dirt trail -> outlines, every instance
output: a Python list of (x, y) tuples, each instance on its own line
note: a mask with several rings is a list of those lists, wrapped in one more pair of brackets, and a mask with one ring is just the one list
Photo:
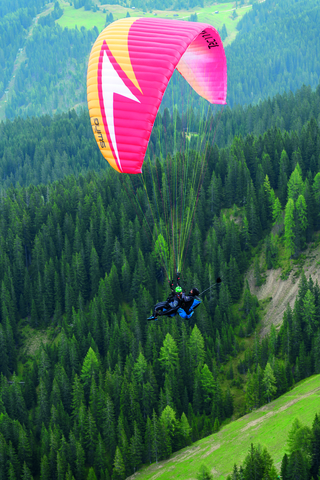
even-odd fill
[[(320, 387), (318, 387), (307, 393), (303, 395), (298, 396), (281, 407), (277, 410), (273, 411), (270, 411), (265, 415), (257, 419), (250, 422), (244, 427), (241, 430), (242, 433), (252, 427), (260, 425), (263, 422), (271, 416), (281, 413), (285, 410), (301, 400), (306, 398), (320, 391)], [(269, 406), (269, 404), (257, 410), (258, 411), (265, 411)]]
[[(252, 267), (247, 275), (251, 293), (257, 296), (258, 300), (271, 299), (267, 306), (263, 320), (263, 327), (261, 332), (261, 336), (265, 336), (269, 331), (272, 323), (278, 328), (282, 324), (283, 316), (288, 304), (293, 308), (296, 296), (298, 292), (300, 277), (293, 276), (299, 267), (295, 265), (287, 280), (281, 280), (281, 269), (267, 271), (266, 283), (259, 287), (255, 287), (254, 272)], [(314, 282), (320, 283), (320, 264), (316, 265), (320, 260), (320, 246), (317, 246), (316, 249), (311, 250), (310, 246), (306, 253), (306, 259), (303, 266), (307, 279), (311, 276)]]

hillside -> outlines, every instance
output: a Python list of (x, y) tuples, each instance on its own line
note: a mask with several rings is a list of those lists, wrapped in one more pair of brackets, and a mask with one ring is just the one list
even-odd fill
[(227, 475), (231, 473), (235, 462), (239, 465), (243, 461), (249, 450), (251, 443), (260, 444), (267, 447), (274, 460), (275, 466), (279, 470), (282, 457), (287, 450), (285, 440), (294, 419), (298, 417), (302, 423), (310, 426), (316, 413), (320, 411), (320, 375), (314, 375), (300, 383), (287, 393), (276, 400), (237, 420), (225, 426), (218, 432), (195, 443), (191, 446), (177, 452), (167, 460), (156, 463), (144, 468), (127, 479), (142, 480), (169, 480), (173, 479), (190, 480), (195, 480), (201, 464), (205, 463), (212, 472), (214, 479), (225, 479)]
[[(107, 4), (76, 8), (64, 0), (56, 11), (55, 21), (52, 17), (53, 4), (45, 4), (34, 18), (34, 24), (30, 14), (13, 49), (9, 44), (3, 50), (3, 57), (11, 57), (0, 83), (0, 116), (12, 119), (17, 116), (39, 116), (46, 113), (51, 114), (86, 105), (86, 74), (89, 52), (101, 29), (110, 21), (130, 15), (135, 16), (177, 18), (187, 21), (191, 18), (212, 24), (224, 35), (228, 65), (228, 104), (232, 107), (238, 104), (247, 105), (286, 91), (294, 92), (304, 84), (316, 88), (320, 79), (318, 29), (320, 8), (318, 0), (287, 0), (277, 3), (272, 0), (266, 0), (251, 7), (243, 2), (216, 4), (190, 5), (186, 2), (175, 2), (176, 10), (166, 5), (167, 10), (160, 10), (164, 4), (154, 4), (152, 9), (142, 2), (133, 9), (126, 1), (121, 5)], [(174, 103), (181, 107), (181, 98), (188, 99), (197, 106), (199, 99), (197, 95), (189, 92), (187, 83), (179, 80), (175, 74), (167, 89), (162, 105), (172, 108)], [(3, 22), (8, 20), (5, 15)]]
[(316, 244), (312, 243), (301, 256), (298, 262), (293, 263), (291, 272), (286, 279), (281, 278), (283, 270), (282, 268), (267, 270), (265, 274), (265, 283), (261, 286), (256, 286), (254, 276), (254, 269), (253, 264), (246, 276), (249, 282), (251, 292), (256, 295), (259, 301), (264, 301), (265, 306), (261, 328), (260, 336), (265, 336), (269, 331), (272, 324), (279, 328), (283, 320), (283, 316), (288, 304), (293, 308), (299, 289), (299, 278), (303, 267), (307, 278), (311, 277), (315, 283), (317, 280), (320, 285), (320, 246), (318, 242)]
[[(11, 58), (10, 73), (7, 68), (2, 84), (0, 79), (0, 119), (13, 118), (17, 116), (39, 116), (46, 113), (50, 114), (62, 112), (72, 108), (86, 107), (86, 72), (90, 50), (96, 38), (106, 25), (116, 20), (127, 16), (140, 17), (176, 18), (187, 21), (193, 14), (200, 21), (214, 24), (219, 31), (226, 27), (231, 41), (237, 34), (237, 24), (252, 6), (245, 4), (237, 9), (237, 15), (233, 18), (231, 14), (235, 8), (233, 2), (222, 3), (217, 15), (215, 5), (195, 5), (190, 10), (186, 4), (174, 8), (171, 4), (163, 11), (163, 4), (159, 2), (157, 8), (146, 9), (144, 4), (132, 9), (125, 1), (123, 5), (115, 4), (96, 4), (80, 1), (81, 8), (76, 8), (75, 3), (63, 0), (59, 2), (47, 2), (43, 0), (42, 8), (38, 8), (37, 14), (25, 28), (21, 28), (19, 43), (13, 55), (11, 45), (3, 49), (4, 56), (10, 53)], [(7, 20), (6, 15), (2, 20), (0, 11), (0, 25)]]

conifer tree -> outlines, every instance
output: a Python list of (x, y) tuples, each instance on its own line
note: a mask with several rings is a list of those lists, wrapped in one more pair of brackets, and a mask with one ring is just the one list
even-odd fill
[(195, 370), (198, 366), (202, 367), (205, 356), (204, 342), (203, 337), (200, 331), (196, 325), (195, 325), (190, 336), (189, 343), (189, 351), (191, 366), (192, 370)]
[(280, 471), (282, 480), (289, 480), (288, 467), (288, 455), (285, 453), (282, 459), (281, 466), (281, 467)]
[(200, 468), (198, 473), (197, 474), (197, 480), (213, 480), (213, 476), (206, 465), (202, 464)]
[(131, 436), (130, 444), (131, 464), (133, 468), (135, 473), (136, 471), (140, 466), (142, 462), (143, 445), (139, 429), (136, 421), (134, 421), (134, 432), (132, 438)]
[(180, 446), (184, 447), (190, 445), (191, 441), (191, 430), (192, 430), (190, 426), (187, 418), (184, 412), (183, 412), (181, 416), (181, 418), (179, 428), (182, 439), (182, 445)]
[(4, 375), (8, 375), (9, 373), (9, 361), (7, 352), (6, 333), (1, 323), (0, 324), (0, 347), (2, 354), (1, 352), (0, 359), (0, 372), (4, 374)]
[(22, 471), (22, 475), (21, 479), (24, 480), (33, 480), (33, 476), (31, 474), (30, 470), (27, 465), (25, 461), (23, 464)]
[[(7, 446), (6, 441), (2, 433), (0, 431), (0, 480), (6, 480), (6, 473), (7, 451)], [(2, 411), (1, 414), (3, 413)]]
[(303, 183), (300, 166), (297, 163), (294, 170), (289, 179), (288, 184), (288, 200), (292, 199), (294, 203), (297, 200), (303, 189)]
[(151, 427), (152, 449), (152, 460), (157, 462), (158, 464), (158, 459), (160, 459), (161, 451), (161, 433), (160, 431), (158, 419), (156, 414), (154, 410), (153, 411), (151, 422)]
[[(93, 376), (97, 377), (98, 375), (99, 365), (99, 361), (96, 354), (90, 346), (89, 349), (84, 360), (81, 371), (81, 377), (84, 382), (85, 387), (88, 391), (90, 384), (91, 379)], [(89, 390), (87, 393), (89, 394)]]
[(87, 478), (87, 480), (97, 480), (97, 479), (94, 468), (92, 467), (90, 467)]
[(201, 384), (202, 388), (203, 396), (204, 407), (207, 414), (210, 412), (212, 402), (214, 402), (215, 398), (216, 384), (212, 374), (206, 364), (203, 365), (201, 372)]
[(146, 423), (145, 435), (144, 450), (144, 455), (145, 461), (149, 463), (149, 465), (152, 461), (153, 453), (152, 443), (153, 441), (152, 432), (152, 424), (150, 419), (148, 415)]
[(315, 331), (317, 326), (316, 317), (315, 318), (316, 312), (315, 301), (314, 296), (310, 290), (309, 289), (307, 290), (306, 294), (302, 300), (303, 304), (302, 315), (306, 329), (306, 331), (309, 341), (311, 340), (311, 337)]
[(159, 359), (166, 373), (170, 374), (170, 375), (174, 373), (177, 369), (179, 360), (178, 355), (178, 349), (175, 341), (171, 335), (168, 332), (160, 350), (160, 354)]
[(263, 380), (262, 380), (264, 388), (264, 394), (267, 401), (270, 402), (276, 392), (277, 389), (275, 385), (276, 381), (273, 372), (272, 368), (268, 362), (267, 364), (264, 373)]
[(117, 445), (114, 460), (114, 466), (112, 478), (114, 480), (124, 480), (125, 478), (125, 467), (122, 456), (121, 452), (118, 446)]
[(285, 217), (284, 222), (285, 228), (285, 232), (284, 236), (285, 240), (285, 245), (289, 256), (293, 255), (293, 254), (295, 250), (295, 239), (294, 226), (295, 228), (294, 221), (294, 202), (292, 198), (289, 198), (289, 199), (286, 205), (285, 212)]
[(76, 442), (76, 458), (75, 462), (76, 478), (80, 480), (84, 480), (85, 478), (85, 453), (83, 448), (80, 442)]
[(41, 379), (40, 378), (39, 393), (38, 399), (37, 420), (39, 430), (43, 422), (47, 426), (49, 422), (49, 402), (47, 390), (45, 384), (45, 382)]
[(216, 417), (214, 422), (214, 426), (213, 428), (214, 432), (218, 432), (220, 428), (220, 423), (218, 417)]
[(85, 434), (84, 443), (86, 447), (86, 453), (89, 465), (93, 465), (94, 459), (95, 449), (96, 451), (97, 435), (98, 432), (97, 427), (94, 418), (91, 412), (90, 408), (89, 407), (88, 414), (86, 419)]
[(41, 474), (40, 479), (43, 480), (49, 480), (51, 479), (51, 475), (50, 470), (49, 463), (46, 455), (44, 455), (41, 460)]
[(303, 195), (299, 195), (295, 205), (296, 223), (296, 229), (295, 227), (296, 235), (295, 241), (296, 245), (296, 249), (299, 251), (305, 247), (306, 237), (306, 231), (308, 223), (307, 216), (307, 206)]
[(289, 458), (288, 467), (288, 475), (289, 479), (306, 480), (307, 480), (308, 477), (307, 472), (307, 467), (301, 452), (300, 450), (294, 450), (296, 451), (292, 452)]

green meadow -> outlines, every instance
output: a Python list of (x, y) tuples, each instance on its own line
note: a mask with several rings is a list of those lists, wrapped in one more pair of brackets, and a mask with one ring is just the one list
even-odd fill
[(271, 403), (256, 410), (221, 428), (219, 432), (203, 439), (186, 448), (175, 453), (167, 460), (145, 467), (130, 478), (142, 480), (149, 480), (153, 479), (164, 480), (178, 479), (183, 480), (195, 480), (201, 465), (205, 464), (211, 471), (215, 479), (225, 479), (232, 471), (234, 463), (241, 464), (249, 451), (251, 443), (264, 445), (273, 457), (275, 466), (279, 470), (284, 453), (287, 452), (286, 445), (287, 434), (291, 427), (293, 420), (297, 417), (306, 425), (311, 426), (316, 413), (320, 413), (320, 375), (315, 375), (301, 382), (289, 392)]
[(104, 27), (107, 13), (112, 13), (115, 20), (125, 17), (128, 11), (131, 17), (153, 17), (173, 19), (188, 20), (191, 14), (197, 13), (198, 21), (208, 23), (220, 30), (224, 23), (227, 27), (228, 37), (224, 43), (227, 44), (235, 38), (237, 32), (236, 27), (243, 15), (251, 9), (251, 5), (247, 4), (236, 10), (237, 16), (234, 20), (232, 16), (235, 6), (234, 2), (213, 5), (185, 10), (173, 11), (175, 10), (156, 10), (146, 12), (118, 5), (99, 5), (99, 11), (95, 12), (89, 11), (85, 11), (84, 8), (76, 9), (67, 2), (63, 1), (60, 4), (64, 11), (63, 15), (57, 22), (63, 27), (73, 28), (77, 27), (80, 28), (83, 26), (88, 29), (92, 28), (96, 26), (100, 32)]

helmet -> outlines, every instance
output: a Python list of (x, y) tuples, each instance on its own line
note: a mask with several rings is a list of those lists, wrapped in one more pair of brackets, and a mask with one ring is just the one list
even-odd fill
[(175, 289), (176, 294), (177, 293), (181, 293), (182, 291), (182, 290), (181, 286), (177, 286)]
[(199, 295), (200, 292), (199, 291), (195, 286), (192, 290), (193, 291), (193, 295), (195, 296)]

